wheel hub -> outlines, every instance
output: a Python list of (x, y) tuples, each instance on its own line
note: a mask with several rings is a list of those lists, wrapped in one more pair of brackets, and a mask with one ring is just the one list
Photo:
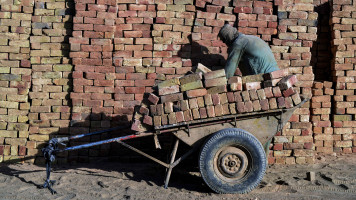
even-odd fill
[(226, 154), (226, 155), (222, 157), (221, 162), (221, 167), (225, 173), (229, 174), (230, 175), (234, 175), (234, 173), (238, 172), (240, 168), (241, 162), (237, 155), (233, 154)]
[(246, 154), (241, 150), (235, 147), (227, 147), (220, 152), (218, 156), (218, 167), (222, 173), (227, 178), (237, 178), (243, 175), (246, 169), (247, 169), (248, 161)]

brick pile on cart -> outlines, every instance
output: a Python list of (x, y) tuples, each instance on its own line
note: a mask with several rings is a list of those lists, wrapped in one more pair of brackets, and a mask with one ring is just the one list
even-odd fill
[(136, 109), (131, 129), (138, 132), (142, 132), (158, 127), (166, 125), (184, 123), (195, 120), (218, 117), (226, 115), (264, 111), (283, 108), (291, 108), (301, 102), (300, 95), (293, 86), (297, 83), (297, 76), (288, 74), (288, 69), (284, 69), (265, 74), (261, 74), (245, 76), (234, 76), (227, 79), (224, 69), (213, 71), (199, 64), (195, 73), (192, 73), (184, 76), (163, 81), (157, 84), (155, 88), (155, 92), (148, 95), (147, 100), (142, 103), (140, 107)]

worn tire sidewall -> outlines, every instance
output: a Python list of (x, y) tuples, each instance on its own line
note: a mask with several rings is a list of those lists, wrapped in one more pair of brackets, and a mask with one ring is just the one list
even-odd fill
[[(259, 184), (263, 177), (265, 173), (266, 169), (266, 156), (262, 145), (254, 136), (247, 132), (241, 129), (231, 128), (219, 131), (209, 138), (201, 150), (199, 160), (199, 164), (201, 173), (204, 180), (209, 187), (216, 192), (221, 193), (245, 193), (249, 192), (253, 189)], [(253, 163), (249, 163), (250, 167), (250, 171), (246, 177), (241, 181), (237, 183), (235, 182), (232, 184), (223, 180), (217, 176), (214, 172), (214, 158), (217, 152), (222, 148), (229, 145), (234, 146), (241, 146), (246, 149), (249, 153)]]

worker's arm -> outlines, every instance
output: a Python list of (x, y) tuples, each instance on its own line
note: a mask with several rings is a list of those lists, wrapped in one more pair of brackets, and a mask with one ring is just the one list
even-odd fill
[(241, 59), (243, 54), (244, 54), (244, 45), (239, 45), (235, 43), (233, 43), (233, 48), (229, 54), (227, 60), (227, 64), (226, 62), (225, 69), (226, 77), (229, 78), (233, 76), (236, 70)]

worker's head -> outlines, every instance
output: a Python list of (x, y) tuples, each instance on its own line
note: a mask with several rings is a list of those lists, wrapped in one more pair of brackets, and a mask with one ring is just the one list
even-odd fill
[(226, 44), (228, 45), (232, 44), (233, 41), (237, 38), (239, 34), (236, 28), (231, 26), (232, 25), (226, 24), (220, 30), (218, 35), (221, 40)]

